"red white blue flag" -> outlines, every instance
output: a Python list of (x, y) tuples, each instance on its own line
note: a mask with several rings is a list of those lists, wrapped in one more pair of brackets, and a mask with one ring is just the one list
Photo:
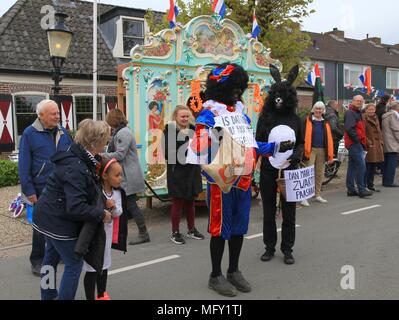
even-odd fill
[(318, 64), (316, 63), (312, 69), (308, 74), (306, 81), (308, 84), (314, 87), (316, 83), (316, 78), (319, 77), (322, 82), (320, 70)]
[(366, 68), (365, 72), (359, 76), (359, 78), (363, 85), (367, 90), (367, 93), (369, 96), (372, 90), (371, 81), (371, 68), (369, 67), (367, 68)]
[(212, 5), (213, 12), (217, 14), (223, 18), (226, 12), (226, 7), (224, 1), (225, 0), (214, 0), (213, 7)]
[(178, 7), (175, 5), (174, 0), (169, 0), (170, 2), (170, 8), (168, 16), (168, 20), (170, 25), (170, 28), (174, 28), (176, 25), (176, 17), (178, 16), (179, 10), (178, 12)]
[(258, 36), (261, 30), (259, 25), (258, 25), (256, 17), (255, 11), (254, 9), (253, 18), (252, 34), (252, 38), (256, 39)]

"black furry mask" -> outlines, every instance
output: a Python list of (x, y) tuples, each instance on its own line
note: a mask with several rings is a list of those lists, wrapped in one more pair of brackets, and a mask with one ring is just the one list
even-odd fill
[(273, 78), (276, 82), (270, 88), (268, 97), (266, 98), (264, 112), (273, 112), (290, 113), (294, 111), (298, 104), (297, 94), (296, 90), (292, 85), (298, 75), (299, 69), (298, 65), (294, 66), (290, 71), (288, 75), (287, 80), (281, 82), (281, 76), (279, 71), (274, 65), (270, 65), (270, 71)]
[(240, 101), (243, 94), (247, 88), (249, 79), (247, 72), (240, 66), (236, 64), (230, 63), (223, 63), (217, 67), (225, 67), (228, 65), (232, 65), (235, 69), (229, 76), (227, 80), (223, 82), (218, 82), (211, 79), (212, 72), (208, 75), (205, 92), (206, 100), (213, 100), (221, 102), (229, 106), (235, 105), (237, 101)]

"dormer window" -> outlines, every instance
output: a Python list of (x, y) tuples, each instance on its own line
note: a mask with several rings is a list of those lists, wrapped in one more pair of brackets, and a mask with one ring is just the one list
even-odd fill
[(123, 18), (123, 48), (124, 56), (130, 56), (130, 51), (136, 44), (143, 45), (144, 43), (144, 20), (139, 20), (129, 19)]

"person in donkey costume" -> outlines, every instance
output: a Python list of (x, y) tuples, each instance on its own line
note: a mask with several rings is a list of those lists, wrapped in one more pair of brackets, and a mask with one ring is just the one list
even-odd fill
[[(304, 148), (304, 137), (302, 127), (302, 121), (296, 113), (298, 102), (296, 89), (292, 85), (296, 78), (299, 70), (298, 66), (294, 66), (290, 71), (286, 81), (282, 81), (280, 73), (278, 69), (272, 65), (270, 65), (271, 74), (275, 82), (270, 89), (262, 111), (259, 116), (256, 133), (256, 140), (264, 142), (277, 141), (280, 139), (289, 139), (296, 142), (293, 150), (283, 153), (276, 154), (276, 156), (262, 159), (260, 177), (260, 185), (263, 207), (264, 218), (263, 221), (263, 241), (266, 247), (266, 251), (261, 257), (261, 261), (268, 261), (273, 258), (277, 241), (276, 214), (276, 199), (278, 191), (276, 179), (278, 178), (279, 170), (290, 170), (297, 169), (300, 161), (301, 161)], [(284, 262), (291, 265), (295, 262), (292, 252), (295, 240), (295, 230), (296, 202), (287, 202), (282, 196), (282, 218), (283, 216), (281, 250), (284, 255)]]

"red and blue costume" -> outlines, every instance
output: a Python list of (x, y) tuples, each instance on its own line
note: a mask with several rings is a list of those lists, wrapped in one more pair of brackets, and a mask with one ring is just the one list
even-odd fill
[[(257, 147), (251, 147), (247, 149), (246, 161), (251, 162), (251, 173), (240, 176), (235, 180), (231, 189), (228, 193), (224, 193), (211, 177), (204, 170), (202, 173), (206, 178), (208, 183), (207, 190), (207, 201), (209, 212), (208, 231), (213, 236), (219, 236), (228, 241), (233, 235), (243, 235), (247, 233), (249, 220), (249, 216), (251, 201), (251, 190), (252, 172), (255, 167), (256, 160), (259, 155), (264, 156), (271, 156), (275, 153), (276, 147), (276, 143), (257, 142)], [(196, 129), (194, 137), (190, 147), (198, 155), (206, 156), (209, 164), (212, 160), (219, 140), (214, 138), (212, 131), (215, 127), (215, 117), (230, 112), (235, 112), (244, 115), (249, 126), (251, 122), (248, 116), (244, 113), (244, 106), (241, 102), (237, 102), (234, 106), (229, 106), (209, 99), (204, 105), (204, 109), (199, 115), (196, 120)]]

